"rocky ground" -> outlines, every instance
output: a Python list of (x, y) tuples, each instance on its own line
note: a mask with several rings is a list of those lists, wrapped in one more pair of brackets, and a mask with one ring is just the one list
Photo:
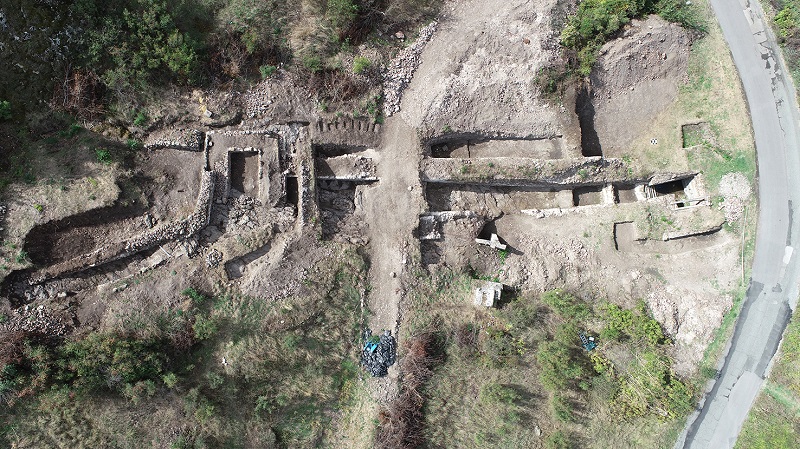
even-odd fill
[[(567, 12), (559, 0), (464, 0), (450, 3), (441, 20), (432, 24), (384, 71), (386, 122), (361, 134), (353, 127), (340, 130), (353, 147), (329, 141), (314, 128), (321, 112), (308, 93), (286, 73), (270, 78), (246, 92), (191, 92), (150, 130), (133, 130), (151, 137), (135, 164), (145, 179), (135, 179), (147, 208), (117, 229), (120, 219), (91, 224), (93, 239), (119, 239), (193, 214), (204, 171), (212, 167), (224, 175), (226, 166), (209, 164), (196, 134), (185, 130), (254, 131), (277, 125), (316, 134), (316, 145), (326, 143), (346, 152), (370, 147), (370, 166), (377, 181), (348, 189), (315, 184), (313, 161), (303, 160), (290, 145), (279, 149), (280, 171), (259, 165), (258, 179), (280, 180), (285, 198), (271, 205), (240, 192), (212, 203), (206, 227), (150, 247), (136, 257), (57, 278), (63, 288), (24, 305), (19, 298), (7, 298), (1, 310), (10, 318), (0, 325), (3, 333), (31, 327), (60, 335), (91, 328), (110, 328), (134, 315), (170, 307), (177, 292), (188, 286), (234, 291), (266, 301), (277, 301), (299, 292), (315, 277), (310, 267), (332, 255), (318, 240), (336, 240), (360, 247), (369, 261), (370, 290), (362, 293), (370, 328), (377, 333), (389, 330), (403, 346), (403, 310), (413, 276), (442, 267), (479, 270), (513, 288), (534, 293), (561, 286), (593, 300), (608, 299), (628, 306), (643, 298), (669, 335), (676, 340), (678, 371), (691, 374), (733, 298), (728, 292), (738, 279), (740, 239), (728, 231), (667, 241), (651, 238), (677, 229), (662, 229), (675, 213), (682, 224), (705, 219), (688, 208), (678, 212), (674, 201), (641, 199), (634, 205), (601, 202), (601, 187), (635, 184), (645, 192), (655, 166), (633, 172), (626, 162), (608, 157), (625, 154), (631, 142), (648, 138), (647, 131), (662, 109), (673, 103), (686, 77), (691, 34), (656, 17), (633, 22), (618, 39), (604, 46), (593, 75), (558, 101), (543, 98), (537, 86), (536, 74), (559, 61), (558, 22)], [(464, 168), (459, 179), (444, 179), (458, 170), (430, 170), (429, 141), (455, 135), (543, 140), (556, 139), (564, 148), (577, 149), (591, 136), (606, 160), (590, 167), (583, 158), (567, 151), (559, 157), (576, 161), (535, 161), (524, 156), (486, 161), (464, 159), (451, 163)], [(29, 223), (13, 237), (23, 240), (36, 224), (43, 225), (113, 204), (120, 195), (106, 178), (98, 178), (107, 188), (103, 197), (94, 194), (90, 203), (63, 209), (63, 213), (34, 214), (28, 202), (9, 202), (7, 220)], [(750, 195), (749, 182), (741, 173), (724, 176), (720, 188), (726, 221), (737, 222)], [(457, 212), (432, 241), (419, 243), (420, 215), (432, 212)], [(438, 182), (466, 184), (468, 193), (443, 197), (444, 210), (432, 211), (433, 174), (442, 177)], [(474, 240), (488, 223), (510, 248), (506, 257), (476, 244)], [(376, 399), (386, 402), (397, 394), (398, 368), (393, 364), (386, 379), (372, 383)], [(647, 228), (620, 248), (615, 223)], [(292, 205), (287, 189), (291, 178), (299, 179), (300, 203)], [(90, 245), (70, 245), (70, 256), (80, 256)], [(594, 201), (593, 207), (579, 207), (580, 197)], [(708, 197), (702, 207), (717, 218)], [(309, 139), (305, 158), (316, 157)], [(545, 180), (553, 166), (565, 169)], [(536, 200), (548, 202), (546, 207), (528, 206)], [(339, 118), (326, 117), (338, 130)], [(19, 265), (16, 276), (28, 275)]]

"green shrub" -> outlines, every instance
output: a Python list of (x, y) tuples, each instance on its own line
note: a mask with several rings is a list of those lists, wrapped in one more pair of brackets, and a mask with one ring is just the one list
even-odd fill
[(546, 438), (545, 443), (545, 447), (548, 449), (571, 449), (574, 447), (567, 436), (564, 432), (559, 430), (551, 434)]
[(217, 389), (225, 382), (224, 377), (217, 373), (212, 371), (206, 374), (206, 378), (208, 382), (209, 389)]
[(549, 306), (560, 316), (565, 319), (584, 319), (589, 317), (590, 313), (590, 309), (585, 302), (566, 292), (560, 289), (556, 289), (544, 293), (541, 298), (544, 303)]
[(167, 388), (172, 389), (174, 389), (178, 382), (178, 378), (174, 373), (170, 372), (171, 373), (166, 373), (163, 377), (162, 375), (162, 380)]
[(8, 101), (4, 100), (0, 100), (0, 121), (9, 120), (12, 116), (11, 107), (11, 103)]
[(777, 13), (774, 19), (778, 29), (778, 33), (781, 38), (786, 39), (793, 37), (797, 32), (800, 21), (800, 11), (795, 5), (787, 5)]
[(696, 5), (679, 0), (584, 0), (579, 6), (575, 14), (569, 17), (566, 25), (561, 34), (561, 41), (564, 46), (578, 52), (579, 73), (584, 76), (588, 76), (596, 59), (599, 48), (613, 35), (634, 18), (651, 13), (658, 13), (666, 20), (679, 23), (685, 27), (700, 31), (705, 31), (705, 23), (700, 11)]
[(151, 380), (147, 380), (143, 381), (139, 381), (133, 384), (125, 384), (123, 391), (123, 395), (133, 403), (136, 404), (140, 403), (143, 399), (152, 397), (156, 391), (155, 383)]
[(490, 383), (483, 386), (479, 394), (479, 398), (480, 402), (487, 405), (496, 404), (503, 404), (512, 405), (520, 399), (519, 395), (513, 388), (495, 383)]
[(353, 21), (357, 16), (359, 11), (359, 6), (357, 2), (353, 0), (327, 0), (327, 6), (326, 15), (333, 26), (341, 32), (350, 26)]
[(149, 120), (149, 118), (145, 112), (143, 111), (138, 111), (135, 116), (133, 123), (136, 126), (143, 126), (147, 124)]
[(371, 67), (372, 63), (368, 58), (359, 56), (355, 56), (353, 64), (353, 73), (359, 74), (364, 72)]
[(259, 71), (262, 79), (266, 79), (271, 77), (277, 70), (277, 67), (273, 65), (263, 65), (259, 67)]
[(305, 55), (302, 59), (302, 65), (307, 69), (313, 73), (321, 72), (323, 68), (323, 63), (321, 57), (314, 55)]
[(546, 389), (553, 392), (569, 388), (575, 389), (581, 381), (587, 381), (592, 374), (589, 361), (584, 351), (580, 345), (578, 337), (579, 333), (578, 329), (573, 323), (564, 323), (558, 327), (552, 339), (540, 343), (536, 355), (538, 363), (541, 369), (540, 380)]
[(197, 340), (206, 340), (212, 337), (216, 334), (217, 330), (217, 326), (216, 321), (212, 318), (208, 318), (202, 315), (198, 315), (195, 319), (195, 321), (192, 327), (194, 335)]
[(485, 363), (490, 366), (501, 367), (508, 366), (512, 366), (518, 362), (520, 355), (524, 354), (525, 348), (524, 340), (515, 337), (507, 331), (498, 329), (487, 329), (486, 336), (482, 342), (482, 351)]
[(73, 17), (81, 17), (83, 28), (82, 48), (75, 52), (82, 55), (79, 62), (84, 66), (96, 71), (105, 84), (115, 90), (130, 90), (142, 87), (155, 80), (163, 78), (182, 83), (193, 81), (196, 76), (200, 44), (189, 35), (189, 29), (179, 29), (177, 25), (177, 6), (164, 0), (83, 0), (72, 3), (71, 10)]
[(95, 153), (97, 162), (104, 164), (110, 164), (112, 161), (111, 155), (109, 150), (101, 148), (97, 149), (95, 149)]
[(138, 141), (134, 139), (127, 139), (126, 142), (127, 147), (131, 150), (137, 150), (141, 148), (142, 146), (141, 142)]
[(201, 305), (205, 303), (209, 298), (201, 293), (195, 289), (190, 287), (183, 290), (182, 295), (189, 297), (192, 301), (194, 305)]
[(499, 316), (503, 318), (506, 322), (512, 326), (512, 329), (525, 329), (530, 327), (536, 323), (539, 319), (539, 308), (535, 302), (526, 298), (517, 298), (505, 306), (497, 312)]
[(160, 378), (166, 359), (160, 342), (132, 339), (113, 334), (92, 333), (84, 339), (67, 343), (56, 351), (58, 360), (56, 378), (60, 381), (69, 383), (78, 388), (90, 390), (106, 388), (123, 390), (127, 384), (135, 384), (140, 381)]
[(22, 250), (16, 255), (15, 259), (16, 263), (20, 264), (25, 263), (27, 262), (28, 258), (28, 254), (26, 251)]
[(553, 414), (559, 422), (573, 422), (575, 419), (573, 411), (573, 407), (569, 400), (559, 393), (554, 393), (551, 399), (551, 406)]
[(706, 21), (697, 5), (692, 2), (688, 2), (684, 0), (658, 0), (655, 4), (654, 12), (666, 20), (672, 22), (677, 23), (688, 29), (706, 33), (707, 29)]
[(605, 324), (600, 336), (602, 340), (621, 340), (629, 338), (641, 343), (654, 347), (667, 341), (659, 323), (651, 317), (645, 303), (640, 301), (636, 310), (623, 309), (615, 304), (606, 303), (601, 306), (602, 318)]
[(667, 420), (676, 418), (689, 412), (693, 406), (693, 397), (690, 388), (677, 378), (671, 368), (672, 361), (668, 356), (660, 355), (653, 351), (647, 351), (637, 355), (636, 359), (621, 379), (618, 392), (612, 401), (620, 416), (627, 419), (634, 418), (648, 414), (653, 414)]
[(644, 10), (646, 0), (584, 0), (580, 4), (576, 13), (569, 20), (561, 35), (561, 39), (564, 45), (570, 48), (577, 49), (585, 47), (591, 43), (601, 43)]

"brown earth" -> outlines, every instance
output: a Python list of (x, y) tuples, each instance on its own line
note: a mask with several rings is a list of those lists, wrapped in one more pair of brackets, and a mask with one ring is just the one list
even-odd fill
[[(268, 79), (242, 95), (232, 91), (186, 93), (162, 109), (163, 117), (150, 132), (181, 126), (221, 132), (210, 154), (223, 157), (241, 136), (237, 134), (289, 123), (314, 135), (280, 149), (280, 164), (263, 177), (254, 152), (230, 158), (230, 195), (214, 198), (210, 223), (195, 236), (187, 236), (112, 263), (48, 281), (33, 306), (67, 304), (79, 329), (118, 327), (175, 306), (181, 290), (191, 286), (208, 291), (235, 292), (278, 304), (315, 281), (314, 265), (332, 257), (335, 241), (361, 247), (369, 263), (369, 290), (361, 293), (372, 331), (391, 330), (404, 343), (403, 314), (413, 277), (442, 268), (473, 269), (518, 290), (536, 292), (563, 286), (593, 301), (606, 299), (629, 306), (644, 298), (663, 327), (677, 341), (676, 358), (680, 373), (692, 373), (732, 299), (728, 293), (738, 280), (739, 237), (725, 230), (663, 242), (659, 236), (723, 220), (706, 197), (702, 213), (678, 208), (676, 195), (639, 199), (633, 188), (646, 189), (656, 166), (634, 171), (619, 160), (607, 159), (592, 172), (576, 150), (594, 132), (599, 151), (606, 157), (627, 153), (631, 141), (645, 135), (660, 111), (673, 103), (686, 76), (691, 35), (655, 17), (633, 22), (618, 40), (606, 44), (584, 92), (567, 92), (561, 104), (542, 98), (536, 84), (538, 70), (558, 63), (558, 22), (565, 13), (561, 0), (465, 0), (451, 3), (421, 57), (421, 63), (404, 94), (400, 112), (363, 132), (354, 126), (327, 134), (314, 130), (320, 114), (308, 92), (287, 76)], [(43, 266), (149, 227), (145, 222), (168, 223), (192, 212), (206, 160), (203, 152), (170, 149), (144, 150), (135, 164), (142, 177), (132, 176), (147, 204), (129, 215), (112, 215), (106, 222), (101, 211), (120, 196), (43, 218), (29, 210), (31, 201), (11, 205), (12, 217), (28, 217), (30, 224), (18, 238), (30, 237), (29, 253), (33, 260)], [(451, 134), (480, 137), (482, 143), (515, 136), (514, 161), (483, 152), (455, 154), (462, 167), (515, 168), (514, 174), (463, 170), (461, 179), (422, 180), (429, 140)], [(315, 145), (334, 144), (339, 151), (343, 142), (368, 154), (378, 182), (348, 187), (325, 185), (314, 177)], [(420, 214), (444, 211), (476, 213), (443, 223), (440, 238), (419, 242)], [(387, 378), (370, 381), (374, 399), (384, 403), (396, 396), (401, 374), (395, 365)], [(510, 247), (507, 256), (475, 243), (475, 237), (494, 232)], [(537, 154), (558, 157), (559, 161), (525, 160), (525, 139), (537, 139)], [(535, 167), (566, 166), (561, 176), (543, 180)], [(618, 201), (605, 203), (604, 187), (616, 190)], [(267, 196), (259, 194), (259, 182), (272, 183)], [(540, 148), (565, 148), (570, 151), (544, 151)]]

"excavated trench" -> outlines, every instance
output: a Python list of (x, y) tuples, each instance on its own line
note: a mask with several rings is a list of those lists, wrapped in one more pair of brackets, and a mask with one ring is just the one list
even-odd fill
[(231, 188), (254, 198), (258, 197), (259, 164), (260, 164), (258, 152), (230, 152), (230, 182)]
[(477, 136), (465, 136), (452, 139), (439, 140), (429, 145), (429, 155), (434, 158), (456, 158), (469, 159), (506, 157), (513, 158), (549, 159), (560, 159), (565, 157), (565, 151), (563, 139), (561, 136), (548, 139), (494, 139)]
[(576, 98), (575, 112), (578, 116), (581, 132), (581, 149), (583, 157), (602, 156), (602, 147), (595, 126), (595, 109), (592, 100), (591, 92), (586, 85), (580, 88)]
[(43, 266), (60, 263), (91, 252), (110, 242), (119, 241), (144, 231), (147, 227), (142, 216), (149, 209), (143, 204), (136, 203), (129, 205), (119, 204), (104, 208), (93, 210), (36, 226), (29, 232), (24, 241), (23, 248), (34, 265)]
[(457, 184), (441, 183), (427, 183), (426, 188), (426, 196), (430, 212), (461, 210), (470, 210), (482, 213), (491, 212), (487, 215), (497, 215), (501, 213), (517, 212), (524, 209), (542, 209), (559, 207), (562, 202), (560, 191), (554, 189)]
[(614, 194), (614, 199), (615, 203), (621, 204), (634, 203), (638, 201), (635, 191), (636, 187), (634, 184), (621, 184), (619, 185), (615, 185)]
[[(517, 213), (523, 210), (540, 209), (570, 208), (580, 206), (604, 204), (603, 185), (587, 185), (573, 188), (506, 186), (442, 183), (428, 182), (425, 186), (425, 194), (430, 212), (456, 211), (473, 211), (482, 215), (496, 217), (506, 213)], [(629, 195), (626, 190), (625, 197), (627, 201)]]
[(602, 197), (603, 186), (588, 186), (586, 187), (578, 187), (572, 191), (574, 206), (581, 206), (603, 204), (603, 195)]
[(368, 147), (361, 145), (348, 145), (326, 144), (316, 144), (312, 146), (313, 156), (325, 158), (337, 157), (352, 154), (360, 153), (366, 151)]
[(366, 188), (371, 182), (357, 182), (346, 180), (317, 179), (317, 199), (320, 212), (322, 234), (323, 240), (331, 240), (338, 236), (347, 239), (356, 238), (363, 234), (364, 222), (356, 217), (356, 210), (360, 208), (362, 201), (361, 189)]
[(36, 269), (32, 268), (13, 272), (6, 277), (0, 286), (0, 293), (9, 298), (13, 307), (19, 307), (36, 299), (37, 295), (55, 296), (59, 292), (75, 292), (95, 288), (99, 285), (120, 280), (137, 274), (146, 268), (146, 262), (150, 257), (161, 249), (157, 247), (142, 251), (127, 257), (50, 279), (40, 285), (32, 286), (28, 281)]

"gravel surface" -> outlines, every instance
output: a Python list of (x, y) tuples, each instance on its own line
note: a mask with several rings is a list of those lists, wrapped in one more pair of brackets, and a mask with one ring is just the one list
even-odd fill
[(720, 182), (719, 190), (724, 199), (723, 208), (727, 222), (733, 222), (738, 220), (742, 217), (746, 203), (752, 193), (749, 181), (742, 173), (735, 172), (724, 175)]
[(400, 52), (392, 61), (383, 76), (384, 80), (384, 113), (387, 117), (392, 115), (400, 110), (400, 104), (403, 90), (408, 86), (415, 71), (419, 65), (420, 61), (420, 56), (426, 45), (436, 31), (438, 22), (434, 21), (420, 30), (419, 35), (416, 41), (408, 47)]

